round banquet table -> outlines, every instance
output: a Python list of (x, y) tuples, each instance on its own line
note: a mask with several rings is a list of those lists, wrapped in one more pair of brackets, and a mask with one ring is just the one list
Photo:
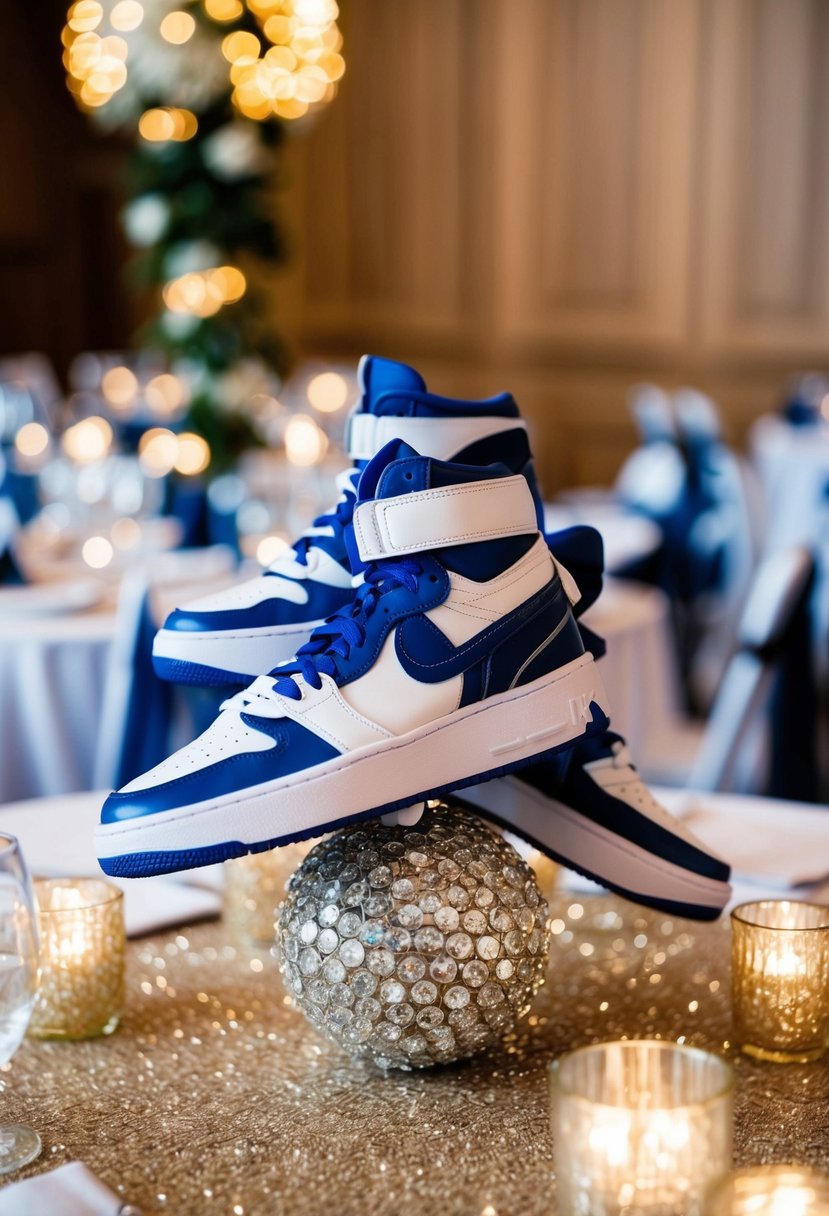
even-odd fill
[[(674, 1039), (727, 1054), (735, 1066), (735, 1160), (738, 1165), (793, 1161), (829, 1168), (829, 1071), (825, 1064), (774, 1066), (743, 1057), (733, 1046), (729, 998), (729, 922), (701, 925), (637, 907), (614, 897), (551, 887), (545, 890), (554, 920), (546, 981), (525, 1020), (501, 1047), (465, 1064), (421, 1073), (384, 1073), (350, 1059), (316, 1033), (284, 993), (274, 957), (235, 938), (222, 922), (170, 927), (128, 943), (126, 1001), (122, 1023), (112, 1037), (76, 1043), (24, 1040), (6, 1076), (2, 1117), (35, 1126), (44, 1141), (43, 1155), (12, 1177), (29, 1177), (75, 1159), (85, 1162), (123, 1201), (138, 1205), (146, 1216), (274, 1216), (398, 1216), (465, 1216), (491, 1213), (549, 1216), (555, 1209), (548, 1075), (551, 1060), (577, 1045), (624, 1036)], [(694, 813), (734, 813), (736, 826), (761, 813), (766, 828), (788, 832), (797, 805), (697, 794)], [(812, 811), (818, 834), (801, 837), (827, 852), (825, 811)], [(86, 816), (82, 798), (67, 801), (67, 814)], [(283, 849), (286, 880), (297, 854)], [(13, 812), (38, 817), (37, 802)]]
[(116, 629), (116, 613), (112, 610), (29, 618), (0, 615), (0, 720), (3, 724), (3, 740), (0, 749), (0, 801), (87, 789), (93, 784), (93, 772), (109, 653)]

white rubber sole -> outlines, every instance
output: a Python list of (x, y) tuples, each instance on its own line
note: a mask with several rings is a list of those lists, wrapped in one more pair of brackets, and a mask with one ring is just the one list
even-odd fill
[(267, 842), (284, 843), (332, 829), (339, 822), (370, 812), (391, 810), (437, 792), (486, 778), (495, 771), (507, 770), (583, 735), (592, 720), (591, 703), (607, 714), (607, 696), (591, 655), (581, 656), (546, 677), (446, 715), (400, 737), (374, 743), (285, 778), (218, 798), (97, 827), (96, 836), (97, 855), (101, 860), (160, 853), (207, 850), (238, 842), (249, 847)]
[(527, 783), (508, 776), (463, 792), (463, 800), (486, 814), (487, 810), (509, 830), (556, 856), (562, 863), (595, 880), (652, 902), (664, 902), (720, 912), (730, 899), (731, 889), (727, 882), (705, 877), (656, 855), (591, 820), (571, 807), (548, 797)]
[(254, 678), (293, 658), (300, 646), (305, 644), (314, 628), (323, 623), (322, 619), (297, 625), (260, 627), (233, 631), (189, 632), (161, 629), (155, 636), (152, 653), (154, 658), (222, 672), (237, 673)]

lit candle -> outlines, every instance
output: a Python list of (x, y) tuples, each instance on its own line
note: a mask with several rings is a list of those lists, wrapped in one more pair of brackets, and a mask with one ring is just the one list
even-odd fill
[(702, 1216), (708, 1197), (730, 1168), (732, 1132), (732, 1072), (727, 1062), (708, 1052), (659, 1041), (621, 1041), (575, 1050), (553, 1066), (553, 1128), (558, 1210), (564, 1216)]
[(794, 1165), (761, 1166), (735, 1172), (717, 1191), (711, 1206), (710, 1216), (829, 1216), (829, 1177)]
[(732, 993), (736, 1038), (745, 1053), (763, 1059), (784, 1062), (804, 1062), (821, 1058), (829, 1044), (829, 907), (783, 900), (746, 903), (732, 910)]
[(39, 879), (35, 883), (41, 941), (40, 963), (41, 973), (38, 995), (28, 1032), (36, 1038), (80, 1039), (110, 1033), (117, 1027), (123, 1003), (125, 939), (122, 891), (109, 883), (99, 879)]

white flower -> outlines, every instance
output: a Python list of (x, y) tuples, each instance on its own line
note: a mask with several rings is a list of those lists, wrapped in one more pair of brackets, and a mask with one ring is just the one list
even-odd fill
[(170, 213), (169, 205), (162, 195), (155, 193), (141, 195), (123, 208), (122, 217), (123, 226), (130, 243), (139, 247), (146, 247), (154, 244), (163, 236), (169, 223)]
[(185, 339), (200, 323), (200, 318), (187, 313), (178, 313), (166, 309), (162, 314), (160, 323), (168, 335), (175, 340)]
[(223, 125), (202, 144), (202, 152), (205, 163), (216, 176), (226, 180), (263, 172), (267, 166), (268, 158), (257, 131), (251, 122), (240, 120)]
[(189, 242), (179, 242), (171, 247), (165, 258), (165, 273), (172, 279), (185, 274), (202, 271), (221, 265), (224, 259), (220, 250), (208, 241), (193, 241)]

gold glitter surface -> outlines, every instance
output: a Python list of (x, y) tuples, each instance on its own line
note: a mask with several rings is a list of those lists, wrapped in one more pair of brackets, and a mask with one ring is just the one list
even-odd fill
[(399, 1216), (540, 1216), (555, 1211), (546, 1065), (554, 1056), (576, 1045), (623, 1036), (680, 1039), (729, 1054), (736, 1068), (736, 1161), (740, 1165), (789, 1160), (829, 1169), (829, 1070), (823, 1064), (771, 1065), (747, 1058), (730, 1045), (728, 923), (700, 926), (611, 898), (552, 897), (552, 938), (547, 980), (527, 1017), (503, 1045), (462, 1065), (416, 1073), (381, 1073), (368, 1063), (354, 1062), (315, 1032), (284, 992), (276, 961), (268, 952), (235, 943), (225, 927), (214, 923), (133, 942), (128, 945), (126, 1006), (121, 1026), (110, 1038), (78, 1043), (25, 1041), (8, 1069), (1, 1116), (34, 1125), (44, 1140), (44, 1155), (13, 1177), (41, 1172), (71, 1159), (81, 1159), (118, 1193), (150, 1214), (246, 1216)]

